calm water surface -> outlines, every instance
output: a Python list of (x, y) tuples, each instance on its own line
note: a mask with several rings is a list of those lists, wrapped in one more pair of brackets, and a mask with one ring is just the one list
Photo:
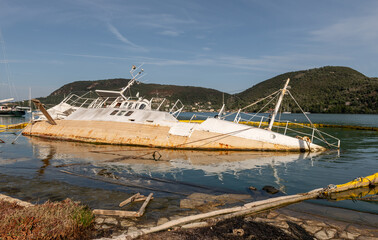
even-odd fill
[[(117, 204), (138, 191), (144, 194), (154, 192), (156, 198), (150, 207), (150, 214), (160, 216), (168, 212), (179, 211), (179, 200), (195, 192), (213, 194), (236, 193), (249, 194), (253, 200), (271, 197), (262, 191), (251, 192), (248, 187), (253, 186), (259, 189), (266, 185), (274, 186), (286, 194), (294, 194), (333, 184), (341, 184), (352, 180), (357, 177), (371, 175), (378, 171), (378, 132), (340, 128), (327, 128), (322, 129), (342, 140), (340, 152), (329, 152), (316, 154), (221, 152), (178, 151), (129, 147), (53, 141), (36, 138), (19, 137), (15, 144), (11, 144), (19, 132), (1, 132), (0, 137), (5, 143), (0, 144), (0, 192), (16, 197), (36, 202), (42, 202), (48, 199), (61, 200), (69, 197), (83, 202), (93, 207), (117, 209)], [(314, 123), (322, 123), (378, 127), (378, 115), (309, 114)], [(378, 214), (378, 204), (370, 202), (346, 200), (342, 201), (312, 200), (311, 203), (320, 204)], [(0, 124), (24, 122), (25, 118), (11, 118), (1, 117)], [(301, 121), (300, 115), (287, 113), (286, 119)], [(184, 114), (183, 118), (190, 116)]]

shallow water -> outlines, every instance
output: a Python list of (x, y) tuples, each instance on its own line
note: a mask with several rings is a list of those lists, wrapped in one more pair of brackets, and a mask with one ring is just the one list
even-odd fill
[[(179, 151), (121, 146), (99, 145), (71, 142), (52, 141), (39, 138), (20, 137), (12, 144), (18, 133), (4, 132), (0, 133), (0, 137), (5, 143), (0, 144), (0, 192), (35, 202), (42, 202), (46, 200), (61, 200), (69, 197), (83, 202), (91, 207), (117, 209), (117, 204), (138, 191), (143, 194), (154, 193), (155, 199), (149, 208), (151, 214), (158, 217), (169, 212), (179, 212), (179, 200), (196, 192), (210, 194), (242, 193), (250, 195), (250, 200), (270, 197), (270, 195), (262, 191), (251, 192), (248, 187), (253, 186), (259, 189), (266, 185), (274, 186), (286, 194), (293, 194), (307, 191), (332, 184), (341, 184), (352, 180), (357, 177), (374, 174), (378, 169), (378, 132), (374, 131), (356, 130), (336, 128), (325, 128), (324, 131), (341, 139), (341, 150), (337, 151), (315, 154), (244, 152)], [(319, 123), (370, 126), (378, 127), (378, 115), (358, 115), (310, 114)], [(320, 204), (378, 214), (378, 207), (376, 203), (353, 200), (338, 201), (312, 200), (311, 203)], [(0, 125), (26, 121), (22, 118), (4, 118), (0, 118)], [(295, 114), (287, 114), (294, 118)]]

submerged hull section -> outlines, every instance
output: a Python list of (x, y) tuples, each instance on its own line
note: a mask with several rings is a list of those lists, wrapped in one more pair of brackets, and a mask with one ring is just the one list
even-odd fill
[(257, 128), (216, 119), (209, 119), (201, 124), (174, 122), (167, 124), (156, 124), (108, 121), (80, 120), (56, 120), (57, 125), (52, 125), (45, 121), (35, 122), (24, 130), (23, 134), (26, 135), (55, 139), (99, 143), (142, 146), (181, 149), (223, 150), (290, 151), (323, 151), (326, 149), (321, 146), (298, 139), (263, 129)]

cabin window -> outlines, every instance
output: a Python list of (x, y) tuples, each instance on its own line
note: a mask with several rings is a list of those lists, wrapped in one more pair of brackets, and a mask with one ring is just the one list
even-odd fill
[(116, 115), (119, 116), (120, 116), (124, 114), (125, 113), (127, 112), (125, 111), (121, 111)]
[(115, 115), (118, 111), (119, 110), (115, 110), (109, 115)]
[(135, 121), (135, 119), (129, 119), (129, 121)]
[(140, 109), (144, 109), (146, 106), (146, 104), (141, 104), (139, 108)]
[(153, 123), (153, 120), (146, 120), (146, 122)]
[(137, 109), (138, 109), (139, 104), (137, 103), (136, 103), (134, 108)]
[(135, 111), (128, 111), (125, 115), (125, 116), (129, 116), (133, 114), (132, 113)]

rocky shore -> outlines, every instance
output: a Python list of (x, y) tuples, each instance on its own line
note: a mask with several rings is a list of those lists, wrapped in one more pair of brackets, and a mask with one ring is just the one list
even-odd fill
[[(321, 240), (330, 239), (352, 239), (360, 240), (365, 239), (369, 240), (378, 239), (378, 216), (374, 214), (364, 213), (306, 203), (299, 203), (280, 209), (272, 210), (239, 218), (235, 218), (218, 223), (213, 226), (209, 227), (188, 229), (176, 228), (156, 233), (145, 235), (137, 239), (246, 239), (317, 239)], [(182, 216), (173, 216), (169, 218), (161, 218), (157, 223), (138, 224), (137, 218), (133, 220), (102, 216), (96, 216), (97, 239), (126, 239), (124, 235), (125, 233), (162, 224), (168, 221), (180, 218)]]
[[(354, 239), (358, 240), (367, 239), (378, 239), (378, 215), (336, 208), (303, 202), (277, 209), (224, 220), (207, 227), (185, 228), (176, 227), (163, 231), (142, 236), (137, 239), (321, 239)], [(93, 224), (91, 238), (98, 239), (127, 239), (126, 234), (130, 232), (134, 232), (143, 229), (157, 226), (165, 223), (195, 213), (192, 211), (188, 211), (172, 216), (163, 216), (156, 220), (152, 220), (146, 216), (142, 218), (128, 218), (100, 215), (96, 215)], [(15, 202), (21, 206), (30, 207), (32, 204), (0, 194), (0, 200), (4, 201)]]

